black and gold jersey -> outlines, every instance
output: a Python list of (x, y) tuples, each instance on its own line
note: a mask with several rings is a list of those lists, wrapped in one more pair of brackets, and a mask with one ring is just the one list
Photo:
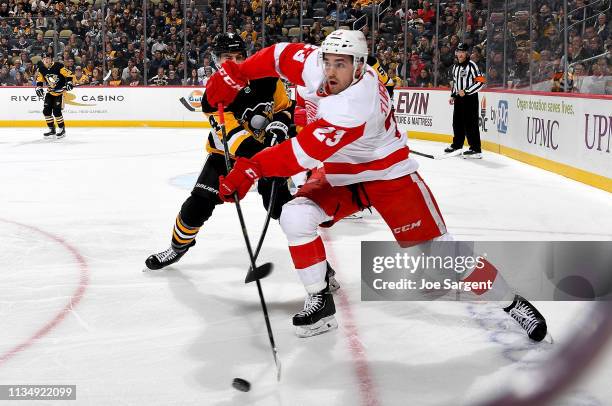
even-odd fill
[(42, 61), (38, 61), (37, 77), (36, 75), (37, 86), (43, 86), (43, 83), (47, 85), (49, 93), (54, 96), (59, 95), (63, 93), (65, 84), (73, 79), (73, 74), (67, 69), (66, 69), (62, 63), (55, 62), (48, 68), (44, 65)]
[(377, 73), (379, 80), (386, 88), (390, 96), (393, 96), (393, 90), (395, 86), (393, 79), (389, 77), (387, 73), (380, 63), (376, 57), (370, 55), (367, 59), (367, 64), (373, 68)]
[[(228, 145), (230, 154), (249, 157), (263, 147), (264, 130), (271, 121), (281, 121), (289, 127), (292, 122), (292, 113), (293, 105), (281, 80), (277, 78), (262, 78), (250, 81), (248, 85), (240, 91), (235, 99), (225, 110), (224, 115)], [(207, 152), (223, 154), (223, 147), (222, 134), (220, 130), (217, 107), (210, 106), (205, 96), (202, 99), (202, 108), (204, 113), (208, 118), (212, 126), (206, 146)]]

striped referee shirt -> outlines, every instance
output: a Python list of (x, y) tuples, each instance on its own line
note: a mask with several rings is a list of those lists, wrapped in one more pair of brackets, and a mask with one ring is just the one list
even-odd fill
[(483, 88), (486, 81), (484, 77), (481, 73), (476, 63), (470, 60), (462, 64), (456, 63), (452, 68), (452, 76), (453, 80), (452, 95), (457, 95), (461, 89), (468, 95), (474, 94)]

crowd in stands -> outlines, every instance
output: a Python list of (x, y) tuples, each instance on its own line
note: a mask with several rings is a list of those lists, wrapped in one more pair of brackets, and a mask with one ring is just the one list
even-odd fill
[[(371, 48), (397, 85), (418, 87), (449, 86), (449, 70), (454, 61), (454, 51), (461, 40), (471, 48), (471, 57), (486, 74), (489, 86), (525, 87), (535, 83), (549, 80), (564, 67), (563, 2), (558, 0), (542, 1), (502, 0), (441, 1), (438, 14), (433, 0), (303, 0), (302, 28), (300, 25), (300, 2), (296, 0), (228, 0), (225, 6), (218, 0), (191, 0), (184, 8), (178, 0), (147, 0), (145, 20), (142, 0), (0, 0), (0, 85), (32, 86), (40, 53), (51, 52), (75, 74), (77, 85), (136, 86), (156, 86), (203, 85), (212, 73), (211, 47), (214, 36), (223, 30), (224, 19), (227, 31), (239, 33), (245, 41), (250, 55), (263, 46), (282, 41), (302, 41), (317, 45), (337, 26), (362, 29)], [(567, 60), (576, 75), (612, 76), (612, 55), (587, 60), (612, 49), (611, 9), (608, 1), (569, 0)], [(373, 31), (371, 16), (378, 15)], [(262, 1), (265, 1), (265, 14), (262, 18)]]

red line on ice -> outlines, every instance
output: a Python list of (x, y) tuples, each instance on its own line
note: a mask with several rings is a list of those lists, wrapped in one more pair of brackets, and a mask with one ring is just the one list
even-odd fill
[[(369, 366), (365, 349), (362, 344), (358, 331), (357, 324), (354, 318), (348, 295), (344, 289), (340, 288), (334, 295), (339, 299), (338, 306), (342, 310), (343, 320), (341, 328), (347, 339), (350, 352), (355, 368), (362, 400), (362, 405), (367, 406), (376, 406), (380, 405), (377, 395), (371, 371)], [(324, 229), (320, 229), (322, 238), (327, 243), (325, 247), (328, 258), (336, 263), (334, 254), (331, 244), (332, 240), (328, 232)]]
[(63, 320), (69, 313), (81, 300), (84, 294), (89, 281), (89, 273), (87, 263), (83, 256), (72, 246), (60, 237), (47, 232), (33, 226), (28, 225), (0, 218), (0, 221), (22, 227), (43, 235), (48, 238), (54, 241), (66, 249), (73, 257), (78, 265), (80, 273), (79, 285), (69, 301), (59, 313), (29, 338), (6, 352), (0, 356), (0, 366), (16, 355), (34, 344), (39, 339), (47, 334), (63, 321)]

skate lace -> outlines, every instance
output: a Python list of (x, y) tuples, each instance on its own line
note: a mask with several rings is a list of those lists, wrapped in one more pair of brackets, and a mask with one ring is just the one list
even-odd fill
[(322, 295), (318, 294), (309, 295), (305, 298), (304, 309), (298, 314), (304, 316), (308, 316), (315, 312), (319, 308), (322, 303), (323, 299)]
[(156, 254), (157, 259), (162, 263), (173, 259), (177, 256), (177, 252), (171, 247), (166, 250), (158, 254)]
[(518, 302), (514, 308), (510, 310), (510, 314), (526, 331), (530, 335), (539, 324), (539, 321), (529, 306), (522, 302)]

